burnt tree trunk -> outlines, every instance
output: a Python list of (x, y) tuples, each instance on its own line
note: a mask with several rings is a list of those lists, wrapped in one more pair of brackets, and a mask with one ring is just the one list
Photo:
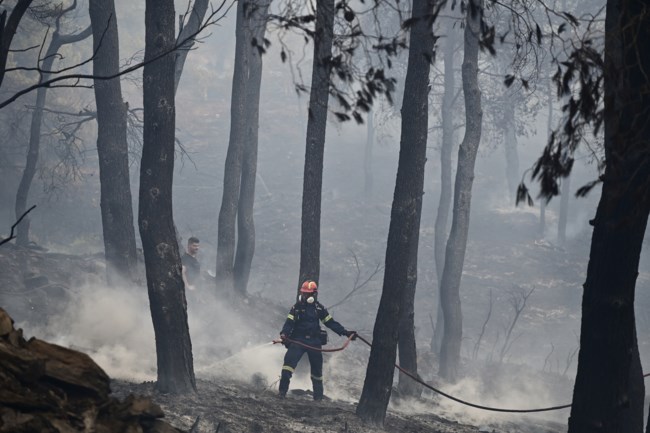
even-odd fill
[[(129, 280), (135, 279), (137, 266), (135, 233), (129, 169), (127, 135), (127, 108), (122, 98), (120, 77), (109, 80), (94, 80), (98, 130), (97, 145), (101, 192), (100, 201), (108, 285), (113, 285), (119, 281), (118, 275)], [(89, 0), (89, 12), (93, 33), (93, 49), (96, 54), (93, 59), (93, 74), (99, 76), (108, 76), (118, 73), (120, 66), (118, 28), (116, 18), (114, 0)]]
[(334, 5), (334, 0), (317, 0), (316, 21), (310, 97), (308, 112), (302, 203), (300, 267), (298, 286), (307, 279), (318, 281), (320, 270), (320, 232), (323, 165), (330, 78), (333, 37)]
[[(410, 262), (407, 273), (407, 280), (403, 290), (403, 295), (398, 328), (398, 343), (399, 365), (406, 370), (417, 376), (417, 349), (415, 337), (415, 322), (414, 318), (415, 314), (414, 306), (417, 281), (417, 246), (418, 242), (414, 242), (409, 255)], [(422, 387), (411, 378), (400, 371), (399, 378), (398, 388), (400, 396), (417, 397), (421, 395)], [(421, 215), (421, 205), (422, 201), (420, 199), (416, 212)], [(419, 233), (413, 233), (414, 239), (419, 239)], [(419, 230), (419, 223), (413, 228)]]
[(245, 31), (246, 38), (249, 42), (246, 54), (248, 58), (248, 68), (246, 92), (246, 125), (242, 160), (241, 179), (237, 215), (237, 245), (233, 267), (234, 289), (240, 295), (245, 296), (255, 249), (255, 230), (253, 214), (257, 165), (260, 91), (262, 75), (262, 48), (265, 35), (268, 10), (271, 0), (258, 0), (249, 2), (246, 12)]
[(241, 1), (237, 3), (235, 56), (231, 100), (231, 111), (229, 143), (225, 163), (222, 199), (218, 220), (218, 234), (216, 272), (216, 282), (229, 294), (234, 290), (233, 269), (236, 241), (236, 222), (242, 172), (242, 158), (245, 138), (246, 106), (246, 79), (248, 68), (248, 57), (246, 53), (251, 41), (246, 41), (245, 20), (245, 2)]
[(650, 206), (650, 160), (647, 155), (650, 144), (650, 93), (638, 89), (647, 88), (647, 73), (650, 69), (650, 51), (642, 48), (650, 45), (650, 16), (647, 12), (648, 3), (629, 0), (609, 0), (606, 7), (604, 84), (605, 172), (603, 176), (602, 193), (593, 223), (592, 241), (582, 304), (580, 349), (568, 433), (624, 432), (637, 433), (643, 431), (643, 380), (640, 368), (636, 367), (639, 355), (636, 340), (634, 306), (635, 288), (639, 262)]
[[(548, 103), (547, 135), (547, 142), (549, 141), (553, 130), (553, 99), (551, 96), (553, 93), (552, 85), (552, 81), (549, 76), (547, 92), (549, 96)], [(547, 200), (544, 198), (540, 198), (539, 202), (540, 206), (540, 214), (539, 225), (538, 229), (540, 237), (544, 237), (545, 232), (546, 228), (546, 210)]]
[(409, 54), (403, 102), (399, 160), (387, 244), (382, 294), (373, 332), (373, 342), (362, 393), (356, 412), (364, 422), (379, 427), (383, 426), (392, 386), (398, 339), (398, 328), (393, 325), (401, 320), (404, 307), (405, 289), (412, 282), (415, 286), (415, 279), (424, 178), (428, 124), (428, 79), (434, 44), (432, 21), (434, 0), (414, 0), (412, 14), (415, 21), (410, 30)]
[[(47, 95), (47, 88), (37, 88), (36, 101), (30, 124), (30, 132), (26, 164), (17, 191), (15, 203), (15, 212), (17, 220), (27, 211), (27, 202), (33, 179), (35, 175), (39, 157), (42, 121)], [(57, 21), (57, 28), (53, 33), (41, 67), (43, 71), (51, 71), (59, 49), (64, 45), (78, 42), (88, 37), (91, 33), (91, 26), (76, 35), (64, 35), (60, 34)], [(29, 238), (30, 218), (26, 215), (17, 227), (16, 244), (24, 246), (28, 244)], [(42, 72), (39, 81), (42, 83), (50, 78), (51, 73)]]
[(510, 92), (504, 92), (504, 148), (506, 163), (506, 174), (508, 190), (508, 199), (514, 207), (516, 200), (516, 194), (520, 178), (519, 173), (519, 158), (517, 146), (517, 141), (515, 115), (515, 102)]
[[(48, 88), (39, 88), (37, 90), (35, 106), (31, 117), (29, 141), (26, 162), (17, 191), (15, 203), (15, 215), (17, 219), (24, 214), (27, 208), (27, 201), (38, 162), (40, 150), (41, 126)], [(60, 47), (60, 40), (58, 32), (54, 32), (46, 53), (46, 58), (41, 66), (45, 70), (51, 70), (56, 57), (55, 55)], [(16, 240), (16, 244), (23, 246), (27, 245), (29, 241), (30, 220), (29, 216), (25, 216), (23, 220), (17, 227)], [(42, 73), (40, 80), (42, 82), (47, 80), (50, 74)]]
[[(144, 66), (143, 80), (144, 127), (140, 182), (139, 207), (139, 227), (144, 253), (150, 306), (156, 341), (157, 367), (157, 386), (158, 391), (178, 394), (196, 391), (191, 342), (188, 325), (184, 287), (181, 275), (181, 261), (174, 228), (172, 209), (172, 191), (175, 137), (174, 55), (170, 54)], [(145, 15), (145, 61), (174, 46), (174, 0), (147, 0)]]
[(373, 184), (374, 182), (372, 164), (373, 151), (375, 139), (374, 110), (371, 108), (367, 115), (366, 141), (364, 149), (364, 158), (363, 162), (364, 172), (364, 196), (368, 199), (372, 198), (373, 190)]
[(460, 295), (460, 285), (469, 229), (471, 197), (475, 162), (481, 136), (482, 118), (481, 95), (478, 83), (478, 60), (480, 27), (483, 5), (483, 0), (471, 0), (467, 12), (464, 34), (464, 55), (462, 71), (466, 118), (466, 126), (464, 138), (459, 148), (454, 196), (452, 225), (446, 249), (445, 262), (441, 285), (441, 301), (445, 325), (440, 355), (439, 375), (449, 382), (457, 381), (462, 337), (462, 317)]
[(456, 47), (456, 32), (454, 26), (456, 20), (448, 19), (446, 26), (446, 38), (444, 54), (444, 87), (441, 116), (442, 124), (442, 140), (440, 154), (440, 166), (441, 172), (440, 195), (434, 228), (434, 256), (437, 279), (438, 295), (436, 322), (433, 339), (436, 352), (440, 350), (444, 328), (444, 323), (440, 297), (440, 290), (445, 257), (445, 247), (448, 237), (448, 218), (451, 205), (452, 189), (452, 153), (454, 145), (454, 135), (453, 112), (456, 91), (455, 82), (454, 60)]
[(224, 186), (218, 226), (217, 269), (217, 284), (222, 286), (227, 292), (245, 296), (255, 245), (255, 233), (253, 215), (257, 161), (259, 115), (259, 103), (262, 68), (261, 51), (263, 44), (269, 0), (239, 1), (237, 8), (235, 64), (231, 102), (231, 129), (224, 173)]
[(568, 218), (569, 206), (570, 192), (571, 176), (569, 175), (562, 179), (561, 188), (560, 207), (559, 211), (558, 226), (557, 241), (559, 245), (563, 246), (566, 242), (566, 231)]

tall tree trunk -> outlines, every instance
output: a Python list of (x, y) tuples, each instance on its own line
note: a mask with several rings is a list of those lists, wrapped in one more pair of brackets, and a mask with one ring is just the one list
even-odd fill
[(520, 179), (519, 170), (519, 157), (518, 155), (515, 116), (515, 109), (514, 102), (509, 96), (509, 92), (505, 92), (504, 95), (504, 148), (506, 160), (506, 173), (508, 189), (508, 194), (510, 202), (514, 207), (516, 200), (516, 193)]
[[(38, 88), (35, 106), (31, 117), (28, 151), (26, 158), (26, 164), (17, 191), (15, 203), (15, 214), (17, 220), (24, 214), (27, 208), (27, 201), (39, 158), (42, 120), (47, 96), (47, 88)], [(91, 33), (91, 26), (76, 35), (60, 35), (57, 20), (57, 28), (54, 32), (41, 66), (43, 71), (51, 71), (59, 49), (64, 45), (78, 42), (88, 37)], [(28, 244), (29, 238), (30, 218), (26, 215), (17, 227), (16, 244), (24, 246)], [(47, 72), (42, 72), (39, 81), (41, 83), (49, 79), (51, 74)], [(62, 15), (70, 9), (61, 12)]]
[(578, 365), (569, 424), (569, 433), (627, 432), (638, 433), (643, 430), (643, 380), (640, 368), (636, 367), (639, 355), (636, 340), (634, 307), (635, 287), (642, 244), (650, 208), (650, 160), (647, 155), (650, 144), (650, 93), (638, 89), (647, 88), (647, 73), (650, 69), (650, 52), (642, 47), (650, 45), (650, 17), (648, 13), (648, 3), (630, 0), (608, 0), (606, 8), (604, 88), (605, 167), (601, 197), (594, 220), (590, 255), (583, 295), (580, 346)]
[(460, 284), (466, 248), (470, 217), (471, 193), (474, 176), (475, 161), (481, 136), (482, 118), (481, 95), (478, 83), (478, 59), (480, 26), (484, 0), (471, 0), (467, 12), (464, 34), (464, 56), (462, 70), (466, 117), (466, 126), (464, 138), (459, 148), (454, 196), (452, 226), (447, 244), (441, 288), (441, 299), (445, 324), (440, 356), (439, 375), (448, 381), (453, 382), (457, 380), (460, 361), (460, 353), (462, 334), (462, 317), (460, 295)]
[(559, 211), (558, 226), (557, 240), (558, 244), (562, 246), (566, 243), (566, 232), (568, 216), (569, 207), (570, 191), (571, 177), (570, 175), (562, 179), (561, 188), (560, 207)]
[(302, 201), (301, 244), (299, 283), (308, 279), (318, 281), (320, 270), (320, 228), (323, 164), (330, 79), (333, 37), (334, 5), (334, 0), (317, 0), (316, 21), (314, 40), (314, 53), (307, 129)]
[(363, 162), (364, 172), (364, 194), (367, 199), (372, 198), (373, 188), (373, 181), (374, 183), (372, 164), (373, 150), (375, 138), (374, 115), (374, 111), (372, 107), (367, 116), (366, 143), (364, 149), (364, 158)]
[(231, 102), (230, 138), (225, 163), (222, 201), (218, 221), (218, 235), (216, 273), (217, 284), (230, 293), (234, 291), (233, 269), (236, 241), (236, 223), (242, 173), (242, 159), (246, 130), (246, 86), (249, 67), (247, 54), (251, 42), (246, 40), (245, 19), (245, 1), (239, 1), (237, 5), (235, 58)]
[(230, 138), (224, 173), (224, 189), (219, 217), (217, 259), (217, 284), (223, 285), (227, 292), (245, 296), (255, 247), (255, 231), (253, 217), (257, 160), (260, 90), (262, 70), (262, 58), (258, 47), (263, 47), (267, 14), (270, 0), (239, 1), (237, 9), (235, 65), (233, 79)]
[(400, 151), (387, 245), (383, 289), (373, 333), (373, 342), (362, 393), (356, 412), (364, 422), (379, 427), (383, 426), (392, 386), (398, 339), (398, 329), (393, 325), (401, 320), (406, 288), (415, 278), (423, 190), (428, 124), (428, 79), (434, 44), (431, 19), (435, 0), (413, 0), (412, 16), (416, 19), (411, 28), (407, 72), (405, 82), (405, 96), (403, 100)]
[[(42, 119), (48, 88), (37, 88), (36, 101), (30, 124), (30, 133), (27, 157), (26, 162), (17, 191), (15, 203), (15, 211), (16, 219), (23, 215), (27, 208), (27, 201), (32, 182), (35, 174), (39, 157)], [(30, 217), (26, 215), (22, 222), (17, 226), (16, 243), (18, 245), (25, 246), (29, 243)], [(51, 70), (55, 57), (56, 53), (60, 47), (59, 43), (54, 43), (58, 38), (56, 33), (55, 33), (47, 51), (45, 60), (42, 66), (44, 70)], [(41, 82), (47, 79), (50, 74), (43, 73), (41, 77)]]
[(440, 290), (445, 258), (445, 247), (448, 237), (448, 218), (451, 205), (452, 189), (452, 153), (454, 145), (454, 135), (453, 112), (456, 91), (455, 82), (454, 59), (456, 46), (456, 39), (455, 20), (449, 18), (446, 25), (446, 38), (444, 56), (444, 89), (441, 114), (442, 124), (442, 141), (440, 157), (441, 177), (439, 203), (434, 228), (434, 255), (437, 279), (438, 295), (436, 322), (433, 339), (436, 352), (439, 353), (444, 331), (444, 323), (440, 295)]
[[(97, 140), (101, 193), (101, 209), (103, 236), (107, 269), (107, 278), (109, 285), (115, 285), (119, 280), (118, 276), (130, 280), (136, 278), (137, 266), (135, 233), (129, 170), (128, 149), (126, 131), (127, 127), (126, 106), (122, 98), (120, 77), (110, 80), (94, 80), (94, 87), (97, 111), (98, 136)], [(93, 75), (108, 76), (118, 73), (120, 65), (118, 31), (114, 0), (89, 0), (89, 12), (93, 33), (93, 48), (96, 55), (93, 59)]]
[(258, 47), (262, 47), (265, 34), (268, 9), (270, 4), (270, 0), (256, 0), (248, 2), (246, 21), (246, 39), (250, 41), (247, 48), (248, 64), (246, 99), (246, 126), (242, 162), (241, 184), (237, 215), (237, 226), (238, 230), (237, 245), (233, 269), (234, 287), (238, 294), (245, 296), (255, 249), (255, 229), (253, 215), (257, 166), (259, 115), (260, 89), (262, 76), (262, 55)]
[[(548, 102), (548, 109), (547, 132), (547, 142), (549, 141), (553, 130), (553, 97), (550, 95), (553, 95), (552, 81), (550, 77), (547, 83), (547, 89), (549, 97)], [(540, 198), (539, 202), (540, 204), (540, 213), (539, 228), (538, 228), (540, 237), (544, 237), (545, 232), (546, 228), (546, 210), (547, 200), (544, 198)]]
[[(174, 228), (172, 208), (172, 191), (175, 137), (174, 55), (170, 54), (143, 67), (144, 134), (140, 178), (139, 211), (139, 227), (144, 253), (150, 306), (155, 334), (158, 374), (157, 389), (162, 392), (178, 394), (196, 391), (191, 342), (188, 325), (184, 287), (181, 275), (181, 261)], [(174, 0), (147, 0), (145, 15), (145, 61), (174, 46)]]

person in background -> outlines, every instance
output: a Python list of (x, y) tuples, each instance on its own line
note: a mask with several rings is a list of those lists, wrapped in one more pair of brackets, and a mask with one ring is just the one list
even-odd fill
[[(291, 308), (280, 334), (283, 343), (287, 348), (281, 373), (281, 378), (279, 386), (279, 398), (284, 398), (289, 388), (289, 384), (294, 371), (303, 354), (307, 353), (310, 364), (314, 400), (322, 400), (324, 391), (322, 374), (323, 360), (322, 352), (317, 349), (322, 347), (320, 321), (340, 336), (354, 337), (357, 332), (346, 330), (339, 322), (335, 321), (324, 306), (317, 301), (317, 283), (308, 279), (302, 284), (296, 304)], [(318, 350), (311, 350), (294, 342), (299, 342), (305, 345), (313, 347)]]
[(198, 281), (200, 276), (200, 264), (197, 257), (200, 247), (200, 240), (196, 237), (189, 237), (186, 250), (181, 258), (182, 266), (182, 275), (185, 286), (188, 290), (195, 290)]

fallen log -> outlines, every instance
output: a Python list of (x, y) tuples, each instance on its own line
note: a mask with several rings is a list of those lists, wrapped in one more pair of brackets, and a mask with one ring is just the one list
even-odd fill
[(181, 431), (161, 420), (164, 416), (162, 409), (147, 397), (129, 395), (122, 401), (110, 396), (110, 378), (89, 356), (83, 353), (34, 338), (25, 341), (21, 329), (15, 330), (13, 319), (0, 307), (0, 432), (17, 432), (65, 433), (88, 432), (105, 433), (114, 432), (177, 433)]

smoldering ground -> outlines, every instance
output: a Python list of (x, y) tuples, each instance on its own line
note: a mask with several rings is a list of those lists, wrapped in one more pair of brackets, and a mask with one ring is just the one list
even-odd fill
[[(285, 349), (281, 345), (272, 343), (286, 316), (281, 305), (271, 310), (268, 301), (263, 301), (263, 309), (252, 300), (235, 308), (231, 302), (189, 292), (188, 297), (188, 315), (193, 347), (195, 372), (201, 386), (241, 387), (242, 393), (260, 399), (274, 399)], [(88, 285), (83, 287), (61, 313), (52, 317), (46, 326), (38, 328), (23, 323), (27, 333), (88, 353), (114, 379), (119, 380), (118, 389), (142, 392), (146, 384), (156, 380), (155, 341), (146, 291), (126, 286), (111, 288), (100, 285)], [(521, 368), (512, 368), (510, 374), (498, 374), (500, 382), (495, 384), (495, 370), (479, 372), (453, 386), (443, 385), (445, 391), (461, 398), (488, 406), (517, 408), (546, 406), (565, 400), (541, 378), (529, 375)], [(456, 422), (490, 426), (504, 432), (514, 422), (522, 418), (519, 414), (497, 414), (471, 409), (425, 391), (421, 399), (393, 398), (389, 407), (392, 413), (404, 417), (439, 416)], [(360, 396), (370, 349), (357, 340), (344, 351), (324, 355), (325, 393), (329, 400), (349, 405), (351, 412)], [(297, 392), (292, 398), (302, 402), (301, 391), (307, 393), (311, 388), (308, 363), (306, 355), (298, 366), (290, 387)], [(563, 413), (527, 418), (529, 422), (562, 421)], [(340, 346), (345, 339), (333, 336), (330, 346)], [(178, 412), (172, 401), (165, 400), (173, 413)]]

